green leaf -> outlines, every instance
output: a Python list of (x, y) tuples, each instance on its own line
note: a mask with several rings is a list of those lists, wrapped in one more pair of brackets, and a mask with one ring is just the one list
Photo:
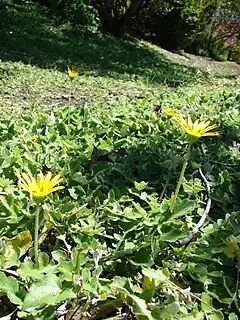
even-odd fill
[(73, 180), (77, 181), (79, 184), (83, 186), (88, 184), (89, 183), (87, 179), (83, 175), (81, 172), (76, 172), (73, 177)]
[(107, 151), (109, 153), (113, 150), (114, 146), (113, 147), (113, 142), (109, 139), (105, 140), (101, 139), (99, 141), (98, 149), (101, 150)]
[(178, 301), (174, 301), (163, 308), (164, 309), (158, 310), (154, 310), (153, 314), (156, 319), (170, 319), (173, 317), (171, 316), (176, 316), (179, 312), (181, 308), (179, 303)]
[(128, 295), (134, 302), (134, 311), (133, 309), (134, 314), (139, 315), (143, 315), (149, 320), (154, 320), (154, 319), (151, 314), (150, 310), (148, 310), (147, 305), (145, 301), (146, 300), (141, 299), (135, 295), (131, 294), (128, 294)]
[(195, 202), (192, 200), (185, 199), (183, 200), (177, 199), (177, 200), (174, 207), (173, 212), (171, 212), (170, 207), (170, 203), (169, 202), (165, 203), (163, 202), (161, 208), (163, 212), (159, 218), (159, 223), (161, 227), (161, 223), (165, 223), (167, 224), (171, 223), (176, 219), (178, 219), (184, 216), (187, 217), (195, 208)]
[(174, 209), (173, 213), (169, 219), (168, 221), (172, 221), (173, 220), (179, 218), (183, 216), (187, 217), (188, 214), (192, 212), (195, 208), (195, 202), (192, 200), (185, 199), (181, 201), (177, 201), (175, 206)]
[(224, 320), (224, 316), (222, 312), (220, 311), (216, 312), (212, 314), (209, 314), (208, 316), (209, 320)]
[(205, 188), (200, 184), (193, 181), (188, 181), (184, 183), (183, 184), (183, 188), (185, 192), (191, 194), (195, 195), (200, 192), (205, 190)]
[(111, 204), (112, 203), (115, 201), (115, 193), (113, 189), (111, 189), (108, 193), (108, 200)]
[(180, 230), (182, 229), (173, 229), (166, 233), (161, 230), (161, 226), (159, 226), (158, 229), (160, 234), (159, 239), (160, 237), (161, 241), (172, 242), (174, 242), (179, 239), (186, 237), (189, 233), (190, 232), (185, 231)]
[(180, 320), (204, 320), (205, 318), (204, 312), (200, 312), (196, 313), (194, 315), (190, 315), (184, 316), (177, 318)]
[[(59, 294), (55, 297), (54, 298), (54, 303), (51, 304), (57, 305), (63, 301), (71, 300), (76, 298), (76, 294), (74, 293), (72, 289), (68, 288), (66, 289), (65, 289)], [(49, 303), (48, 304), (49, 306)]]
[(229, 201), (229, 197), (227, 193), (222, 190), (219, 189), (215, 189), (211, 192), (210, 197), (217, 202), (224, 203)]
[(16, 208), (17, 210), (16, 205), (15, 207), (13, 203), (11, 203), (9, 204), (7, 199), (5, 197), (1, 196), (0, 197), (0, 202), (5, 208), (12, 216), (17, 216)]
[(212, 300), (211, 296), (207, 295), (209, 294), (205, 292), (203, 292), (201, 298), (201, 307), (203, 311), (207, 311), (213, 309), (211, 308), (212, 306)]
[(72, 276), (74, 269), (74, 267), (71, 261), (66, 261), (65, 258), (60, 258), (58, 270), (61, 272), (61, 279), (67, 281), (71, 282), (72, 280)]
[(228, 317), (228, 320), (238, 320), (238, 316), (234, 313), (230, 313)]
[(46, 305), (56, 305), (63, 301), (75, 298), (76, 296), (71, 289), (62, 290), (61, 286), (61, 282), (59, 278), (55, 275), (50, 273), (40, 279), (35, 281), (30, 287), (26, 295), (22, 306), (22, 310), (26, 310), (33, 307), (38, 307)]
[(19, 287), (17, 279), (11, 276), (8, 276), (8, 277), (2, 272), (0, 272), (0, 296), (6, 294), (11, 302), (14, 304), (19, 305), (23, 304), (22, 303), (21, 299), (17, 296), (18, 290), (19, 292)]
[(66, 253), (62, 250), (56, 250), (51, 252), (53, 259), (57, 261), (58, 262), (60, 262), (61, 259), (65, 259), (66, 255)]
[(167, 269), (162, 269), (164, 270), (158, 269), (156, 270), (148, 268), (142, 268), (142, 273), (146, 276), (153, 279), (158, 280), (162, 282), (166, 282), (168, 279), (168, 273)]
[(13, 248), (12, 244), (7, 242), (3, 244), (2, 251), (2, 252), (0, 256), (0, 265), (2, 269), (8, 269), (11, 267), (15, 266), (19, 266), (20, 262), (19, 257), (20, 259), (20, 249), (18, 248)]
[(24, 231), (18, 234), (13, 238), (9, 239), (9, 243), (10, 241), (12, 245), (14, 250), (16, 250), (18, 247), (20, 250), (20, 256), (24, 255), (28, 250), (31, 246), (32, 242), (32, 238), (29, 230), (24, 230)]
[(78, 196), (74, 187), (73, 188), (69, 188), (68, 190), (71, 197), (75, 200), (77, 200)]
[(31, 260), (25, 260), (20, 266), (18, 270), (18, 273), (22, 276), (28, 278), (36, 279), (40, 279), (42, 278), (44, 274), (52, 273), (56, 273), (57, 271), (57, 265), (56, 265), (52, 262), (48, 264), (45, 265), (46, 261), (47, 263), (46, 256), (45, 254), (44, 257), (44, 258), (40, 260), (42, 262), (41, 263), (38, 268)]
[(135, 265), (147, 267), (151, 267), (154, 263), (153, 257), (152, 256), (150, 250), (148, 250), (144, 248), (143, 248), (132, 254), (130, 258), (129, 258), (131, 262)]
[(40, 252), (38, 258), (39, 267), (40, 269), (47, 266), (49, 263), (49, 255), (48, 257), (47, 253), (43, 252)]
[(141, 191), (145, 189), (148, 185), (148, 183), (143, 181), (139, 183), (138, 182), (134, 182), (134, 185), (137, 191)]

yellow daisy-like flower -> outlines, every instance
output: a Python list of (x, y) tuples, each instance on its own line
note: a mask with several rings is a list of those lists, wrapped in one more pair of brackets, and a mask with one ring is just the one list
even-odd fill
[(164, 106), (162, 108), (163, 112), (165, 112), (167, 116), (171, 118), (172, 117), (178, 114), (178, 111), (168, 107)]
[(179, 123), (184, 130), (186, 131), (189, 136), (191, 142), (195, 142), (200, 138), (204, 136), (219, 136), (221, 132), (217, 131), (210, 131), (219, 127), (216, 126), (218, 125), (210, 125), (210, 121), (201, 121), (197, 120), (193, 123), (189, 115), (187, 121), (181, 116), (183, 115), (178, 115), (178, 119)]
[(69, 67), (68, 66), (68, 72), (67, 70), (68, 74), (68, 75), (71, 81), (72, 80), (78, 75), (78, 72), (75, 70)]
[(44, 176), (41, 171), (37, 176), (37, 179), (35, 179), (30, 175), (25, 174), (27, 173), (22, 173), (20, 177), (19, 178), (19, 186), (21, 187), (26, 191), (30, 193), (35, 200), (39, 201), (43, 199), (50, 194), (58, 190), (60, 190), (64, 188), (63, 186), (59, 186), (57, 185), (64, 180), (58, 175), (52, 178), (52, 174), (53, 173), (49, 172)]

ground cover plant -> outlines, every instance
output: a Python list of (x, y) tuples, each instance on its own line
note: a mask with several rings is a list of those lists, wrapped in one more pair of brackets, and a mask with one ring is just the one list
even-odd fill
[[(17, 22), (20, 16), (16, 6), (11, 7), (1, 31), (7, 41), (2, 45), (0, 67), (1, 72), (0, 93), (1, 115), (0, 132), (0, 317), (10, 319), (135, 319), (139, 320), (178, 319), (186, 320), (201, 319), (239, 319), (239, 274), (240, 152), (240, 94), (238, 77), (228, 79), (207, 71), (208, 61), (201, 71), (178, 63), (145, 42), (130, 42), (81, 31), (82, 42), (73, 44), (65, 54), (65, 48), (80, 35), (63, 34), (70, 26), (55, 25), (46, 12), (34, 5), (36, 23), (42, 19), (51, 25), (52, 37), (39, 48), (27, 46), (28, 40), (35, 44), (43, 36), (41, 28), (32, 30), (32, 24), (9, 28), (9, 17)], [(23, 17), (32, 22), (28, 6), (20, 6)], [(19, 43), (18, 36), (22, 33), (26, 43)], [(117, 48), (119, 54), (111, 65), (114, 53)], [(58, 42), (58, 35), (67, 37)], [(85, 60), (78, 57), (79, 49)], [(237, 70), (237, 65), (232, 64), (231, 69)], [(52, 51), (47, 47), (51, 43)]]

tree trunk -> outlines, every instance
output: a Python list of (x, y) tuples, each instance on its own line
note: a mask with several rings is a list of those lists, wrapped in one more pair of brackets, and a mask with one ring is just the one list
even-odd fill
[(139, 10), (145, 2), (149, 3), (149, 0), (132, 0), (130, 5), (123, 16), (118, 17), (113, 15), (113, 9), (112, 11), (114, 1), (117, 3), (118, 0), (92, 0), (92, 5), (98, 10), (99, 16), (100, 21), (102, 26), (103, 32), (106, 33), (110, 34), (116, 37), (122, 37), (125, 35), (127, 28), (131, 23), (132, 19), (134, 16)]

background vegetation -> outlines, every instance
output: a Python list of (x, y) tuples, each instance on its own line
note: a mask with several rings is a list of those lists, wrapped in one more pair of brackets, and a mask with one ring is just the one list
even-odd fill
[(99, 28), (105, 33), (120, 37), (129, 34), (136, 36), (158, 44), (167, 49), (174, 50), (183, 50), (197, 54), (205, 55), (218, 60), (222, 60), (233, 59), (238, 61), (238, 57), (234, 54), (239, 53), (240, 15), (239, 11), (240, 5), (239, 0), (204, 0), (200, 1), (196, 0), (90, 0), (76, 0), (72, 1), (64, 0), (40, 0), (39, 3), (50, 8), (59, 16), (75, 25), (84, 25), (93, 28)]

